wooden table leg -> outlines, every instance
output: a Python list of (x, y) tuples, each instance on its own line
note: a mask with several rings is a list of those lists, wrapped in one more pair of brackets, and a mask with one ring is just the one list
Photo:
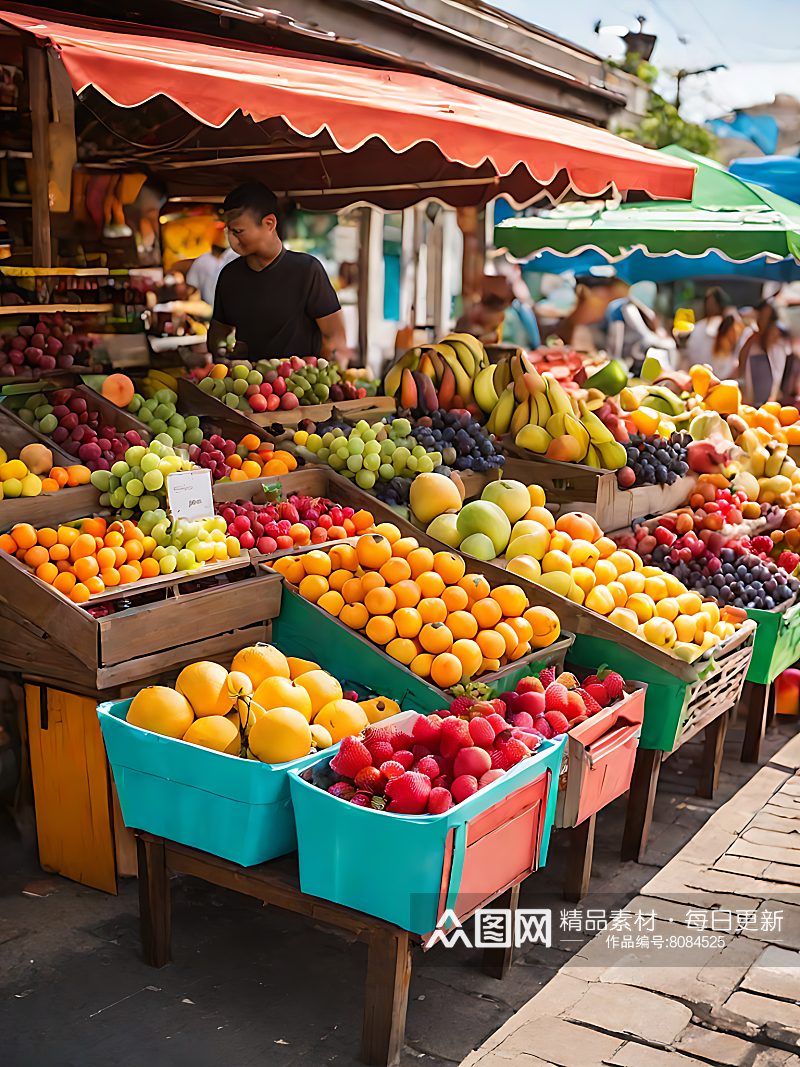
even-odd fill
[(596, 814), (593, 814), (579, 825), (569, 830), (570, 838), (570, 847), (567, 862), (567, 871), (564, 886), (564, 897), (567, 901), (577, 903), (587, 895), (590, 881), (594, 845)]
[(760, 744), (766, 728), (766, 716), (769, 694), (771, 686), (747, 681), (745, 685), (748, 711), (744, 737), (741, 754), (741, 762), (750, 763), (758, 763), (759, 758)]
[(404, 1042), (409, 986), (412, 963), (412, 950), (407, 933), (399, 930), (377, 929), (372, 931), (369, 944), (366, 990), (361, 1047), (361, 1058), (364, 1063), (378, 1067), (391, 1067), (398, 1063)]
[(502, 981), (513, 963), (515, 921), (514, 917), (518, 904), (520, 892), (520, 883), (507, 890), (487, 906), (493, 909), (511, 910), (511, 944), (507, 947), (488, 947), (483, 950), (481, 973)]
[(624, 861), (631, 860), (640, 862), (647, 845), (659, 773), (663, 754), (661, 750), (638, 748), (628, 798), (620, 859)]
[(137, 836), (137, 846), (139, 881), (140, 923), (144, 962), (159, 969), (171, 961), (171, 917), (169, 876), (165, 861), (165, 850), (163, 842), (146, 841)]
[(704, 743), (699, 782), (696, 791), (696, 795), (708, 799), (712, 799), (714, 790), (719, 787), (719, 776), (723, 753), (724, 743), (730, 714), (727, 711), (704, 728)]

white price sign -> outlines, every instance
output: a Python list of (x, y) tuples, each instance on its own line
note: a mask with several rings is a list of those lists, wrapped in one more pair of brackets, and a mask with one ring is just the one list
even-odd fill
[(210, 470), (201, 468), (194, 470), (170, 473), (167, 477), (167, 501), (172, 520), (183, 519), (191, 521), (214, 517), (215, 511), (212, 488), (212, 478)]

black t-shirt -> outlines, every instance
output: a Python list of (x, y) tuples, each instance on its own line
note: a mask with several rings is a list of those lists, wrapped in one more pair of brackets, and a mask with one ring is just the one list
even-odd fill
[(214, 319), (236, 329), (236, 339), (248, 345), (248, 358), (252, 360), (296, 356), (318, 355), (321, 343), (321, 335), (316, 320), (334, 313), (340, 309), (338, 298), (320, 260), (306, 253), (284, 249), (266, 269), (257, 272), (248, 266), (246, 256), (229, 262), (219, 274), (215, 294)]

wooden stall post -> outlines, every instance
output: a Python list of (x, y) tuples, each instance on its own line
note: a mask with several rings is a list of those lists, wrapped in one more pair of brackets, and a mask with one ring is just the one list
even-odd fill
[(481, 969), (482, 973), (490, 977), (501, 980), (505, 977), (513, 962), (515, 923), (515, 913), (518, 906), (521, 884), (520, 882), (508, 889), (491, 903), (496, 909), (511, 910), (511, 942), (508, 947), (488, 947), (483, 950)]
[(663, 754), (661, 750), (638, 748), (627, 804), (625, 824), (620, 858), (624, 861), (631, 860), (639, 862), (646, 848), (649, 834), (657, 785)]
[(741, 754), (741, 762), (750, 763), (759, 763), (760, 745), (766, 729), (768, 706), (773, 683), (765, 685), (761, 683), (746, 681), (741, 700), (747, 709), (747, 716)]
[(49, 99), (50, 94), (46, 51), (35, 44), (26, 44), (25, 49), (25, 63), (28, 80), (32, 131), (32, 161), (28, 171), (32, 204), (33, 233), (32, 252), (33, 266), (51, 267), (52, 261), (51, 234), (49, 200), (49, 128), (50, 122)]
[(391, 1067), (399, 1062), (404, 1040), (409, 987), (412, 964), (412, 946), (406, 931), (379, 928), (370, 930), (365, 1001), (361, 1047), (361, 1058), (365, 1064)]
[(596, 812), (568, 832), (570, 836), (567, 870), (564, 886), (564, 899), (576, 903), (588, 894), (592, 866), (596, 818)]
[(141, 936), (144, 962), (159, 969), (171, 961), (171, 921), (170, 878), (165, 859), (165, 846), (163, 840), (153, 840), (137, 836), (136, 840), (138, 857)]

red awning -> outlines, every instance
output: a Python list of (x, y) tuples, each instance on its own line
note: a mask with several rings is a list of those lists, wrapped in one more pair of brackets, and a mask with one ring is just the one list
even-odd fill
[(0, 20), (50, 41), (59, 51), (77, 94), (91, 85), (117, 105), (133, 108), (162, 93), (209, 127), (222, 127), (238, 110), (258, 121), (281, 119), (297, 144), (296, 133), (311, 140), (315, 148), (328, 143), (333, 151), (313, 152), (313, 171), (303, 163), (301, 153), (266, 154), (259, 157), (266, 182), (309, 205), (334, 207), (362, 199), (393, 209), (434, 195), (456, 204), (480, 204), (504, 191), (518, 203), (530, 202), (548, 185), (557, 195), (570, 185), (583, 196), (598, 196), (613, 183), (619, 190), (640, 189), (655, 197), (689, 199), (695, 168), (681, 161), (648, 150), (601, 130), (417, 75), (246, 49), (160, 35), (149, 36), (67, 24), (2, 10)]

